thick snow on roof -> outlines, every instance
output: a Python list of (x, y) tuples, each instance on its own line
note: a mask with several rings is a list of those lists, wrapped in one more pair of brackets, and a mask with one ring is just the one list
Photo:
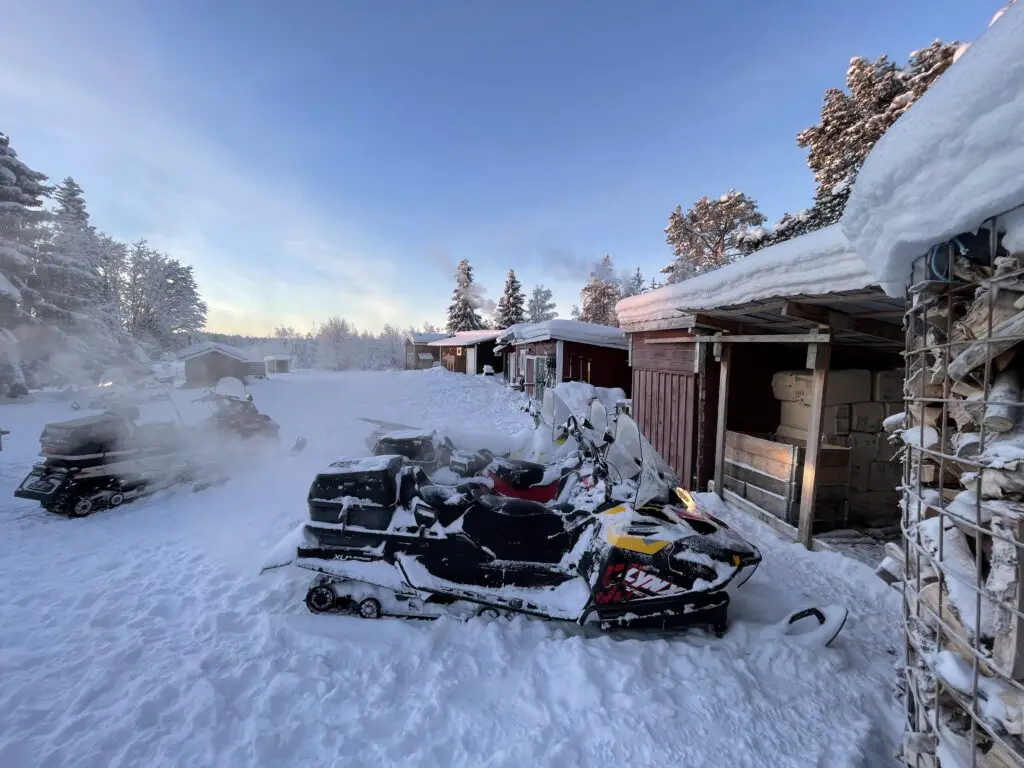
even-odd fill
[(806, 296), (866, 288), (874, 284), (862, 259), (854, 252), (837, 224), (764, 249), (714, 271), (649, 292), (621, 300), (616, 307), (620, 323), (627, 326), (679, 318), (687, 312), (734, 306), (775, 297)]
[(448, 334), (440, 332), (410, 332), (407, 336), (407, 341), (411, 341), (414, 345), (420, 345), (425, 344), (445, 338)]
[(453, 335), (430, 342), (430, 346), (444, 347), (455, 346), (472, 346), (487, 341), (496, 339), (500, 332), (496, 330), (483, 330), (479, 331), (471, 331), (459, 332)]
[(858, 176), (841, 224), (852, 245), (862, 254), (870, 271), (890, 295), (902, 297), (913, 260), (932, 247), (964, 232), (974, 231), (987, 219), (1024, 203), (1024, 142), (1021, 133), (1024, 122), (1024, 3), (1011, 6), (929, 89), (886, 133), (872, 150)]
[(243, 362), (256, 362), (245, 352), (235, 347), (223, 343), (207, 341), (192, 345), (181, 350), (178, 354), (179, 359), (184, 360), (190, 359), (208, 352), (213, 351), (219, 352), (227, 356)]
[(516, 324), (502, 331), (498, 339), (501, 344), (521, 344), (544, 341), (554, 339), (605, 347), (627, 349), (628, 342), (623, 331), (615, 327), (563, 319), (553, 319), (545, 322)]

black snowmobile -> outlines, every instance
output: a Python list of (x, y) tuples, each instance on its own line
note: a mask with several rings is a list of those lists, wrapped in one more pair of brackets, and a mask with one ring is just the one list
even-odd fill
[(138, 425), (139, 412), (136, 406), (123, 406), (103, 413), (45, 425), (40, 438), (41, 454), (46, 460), (36, 465), (15, 491), (16, 497), (39, 501), (46, 510), (63, 515), (84, 516), (100, 509), (115, 507), (138, 496), (150, 486), (155, 478), (170, 479), (186, 469), (187, 461), (179, 426), (171, 421)]
[[(746, 581), (760, 562), (760, 552), (718, 520), (699, 511), (686, 492), (666, 488), (660, 471), (642, 462), (639, 431), (628, 416), (619, 421), (616, 438), (593, 448), (598, 485), (582, 489), (570, 501), (550, 504), (496, 496), (477, 486), (432, 485), (421, 467), (408, 465), (401, 456), (376, 456), (336, 462), (314, 480), (308, 496), (309, 519), (277, 546), (266, 567), (292, 564), (318, 574), (307, 593), (306, 604), (312, 612), (353, 611), (366, 618), (388, 615), (422, 618), (520, 613), (580, 623), (596, 622), (603, 628), (708, 626), (718, 635), (726, 631), (729, 587)], [(630, 473), (613, 484), (616, 447), (626, 462), (617, 462)], [(624, 450), (627, 442), (638, 450)]]
[(202, 429), (209, 428), (214, 430), (232, 433), (243, 438), (258, 437), (268, 438), (275, 441), (279, 440), (280, 425), (269, 416), (260, 412), (256, 407), (251, 394), (246, 392), (245, 397), (238, 397), (211, 390), (192, 402), (205, 402), (210, 405), (213, 414), (198, 425)]

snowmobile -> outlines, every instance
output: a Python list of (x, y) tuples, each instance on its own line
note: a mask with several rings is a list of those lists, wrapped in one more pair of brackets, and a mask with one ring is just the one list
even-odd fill
[(85, 516), (99, 509), (116, 507), (138, 496), (158, 479), (169, 482), (188, 469), (187, 452), (183, 450), (182, 435), (178, 425), (172, 422), (136, 423), (139, 416), (138, 407), (129, 405), (110, 409), (103, 413), (62, 422), (46, 424), (40, 437), (41, 454), (46, 460), (36, 465), (14, 492), (15, 497), (39, 501), (48, 511), (64, 515)]
[(268, 415), (258, 412), (250, 392), (243, 397), (225, 394), (211, 389), (201, 397), (192, 401), (210, 404), (212, 415), (199, 424), (200, 429), (211, 428), (218, 431), (229, 432), (244, 438), (263, 437), (279, 441), (280, 425)]
[(699, 510), (687, 493), (662, 487), (659, 476), (635, 451), (628, 455), (635, 471), (624, 482), (612, 483), (613, 451), (622, 440), (640, 447), (639, 430), (627, 416), (618, 423), (617, 438), (595, 447), (597, 483), (566, 502), (545, 505), (535, 501), (496, 496), (477, 486), (444, 486), (431, 483), (421, 467), (407, 465), (401, 455), (385, 455), (337, 461), (315, 478), (307, 498), (309, 517), (276, 547), (267, 568), (290, 564), (318, 573), (306, 594), (306, 604), (311, 612), (352, 611), (368, 619), (388, 615), (414, 618), (522, 614), (583, 624), (596, 622), (602, 629), (707, 626), (720, 636), (726, 629), (731, 585), (744, 583), (761, 561), (760, 552), (718, 520)]

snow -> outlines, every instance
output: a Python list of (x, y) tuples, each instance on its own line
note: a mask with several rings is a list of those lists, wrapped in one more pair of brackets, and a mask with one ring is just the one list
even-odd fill
[(837, 224), (769, 247), (711, 272), (643, 294), (621, 300), (616, 307), (620, 324), (627, 326), (669, 320), (679, 320), (683, 312), (728, 307), (771, 298), (821, 295), (825, 293), (862, 289), (874, 284), (863, 261), (852, 248)]
[(501, 331), (495, 330), (482, 330), (478, 331), (472, 331), (458, 332), (452, 336), (448, 336), (428, 343), (428, 345), (434, 347), (467, 346), (473, 346), (488, 341), (496, 339)]
[[(602, 635), (598, 630), (530, 619), (427, 622), (310, 615), (301, 602), (313, 573), (288, 567), (257, 575), (275, 544), (307, 519), (306, 494), (313, 477), (339, 455), (365, 456), (366, 414), (441, 430), (470, 421), (507, 435), (530, 427), (518, 393), (471, 377), (414, 372), (328, 374), (300, 371), (293, 376), (256, 381), (250, 387), (258, 407), (281, 423), (285, 447), (300, 433), (310, 442), (296, 457), (255, 460), (222, 485), (195, 494), (177, 489), (80, 520), (59, 519), (10, 494), (35, 460), (42, 424), (76, 416), (66, 403), (38, 394), (0, 408), (0, 425), (12, 432), (4, 440), (0, 476), (8, 491), (0, 502), (0, 649), (0, 766), (324, 765), (382, 766), (735, 765), (782, 768), (824, 765), (889, 767), (902, 728), (901, 709), (890, 696), (899, 650), (899, 596), (863, 565), (829, 552), (808, 552), (706, 494), (696, 500), (760, 547), (765, 562), (733, 598), (731, 630), (721, 641), (699, 632)], [(796, 608), (835, 603), (851, 609), (847, 626), (830, 649), (809, 649), (787, 639), (765, 642), (762, 630)], [(190, 392), (174, 391), (175, 402), (188, 416)]]
[(415, 345), (421, 345), (440, 340), (448, 336), (448, 334), (440, 332), (410, 332), (405, 339)]
[(21, 301), (21, 293), (10, 281), (6, 276), (0, 273), (0, 292), (14, 298), (16, 300)]
[(620, 349), (628, 349), (628, 341), (623, 331), (614, 327), (563, 319), (553, 319), (538, 323), (524, 323), (511, 326), (502, 332), (498, 339), (499, 344), (514, 345), (553, 340), (561, 340), (596, 346)]
[(964, 232), (974, 231), (987, 219), (1024, 203), (1024, 145), (1019, 139), (1020, 126), (1024, 123), (1024, 5), (1013, 4), (886, 133), (872, 150), (857, 178), (840, 227), (867, 263), (869, 271), (890, 296), (903, 297), (912, 262), (933, 246)]

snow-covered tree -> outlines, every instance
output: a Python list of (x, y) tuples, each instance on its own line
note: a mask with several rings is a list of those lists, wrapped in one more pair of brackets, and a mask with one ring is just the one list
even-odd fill
[(611, 257), (606, 254), (592, 272), (586, 286), (580, 291), (581, 305), (578, 319), (583, 322), (612, 326), (618, 326), (615, 306), (620, 297), (620, 287), (615, 275)]
[(521, 284), (516, 275), (514, 270), (510, 269), (507, 274), (502, 295), (498, 301), (494, 320), (497, 328), (503, 329), (525, 321), (524, 297)]
[(765, 218), (758, 209), (756, 202), (742, 193), (730, 190), (719, 198), (713, 200), (703, 196), (684, 212), (679, 205), (671, 214), (665, 231), (667, 243), (672, 246), (675, 260), (660, 271), (668, 276), (668, 282), (673, 283), (718, 268), (743, 255), (744, 251), (737, 242), (737, 235), (743, 228), (763, 225)]
[(122, 282), (121, 304), (126, 330), (138, 341), (162, 351), (172, 350), (184, 344), (189, 334), (200, 330), (205, 325), (207, 306), (200, 296), (191, 266), (182, 265), (179, 261), (149, 247), (145, 240), (134, 243), (129, 253), (128, 263)]
[(43, 199), (51, 192), (45, 175), (30, 168), (19, 159), (6, 134), (0, 133), (0, 328), (14, 329), (20, 324), (31, 321), (31, 308), (34, 302), (33, 292), (29, 285), (34, 265), (39, 259), (38, 247), (42, 234), (40, 226), (49, 216), (42, 208)]
[(42, 225), (49, 216), (42, 208), (42, 200), (50, 192), (45, 175), (30, 168), (19, 159), (6, 134), (0, 133), (0, 396), (14, 396), (26, 392), (27, 383), (21, 357), (19, 334), (37, 323), (31, 311), (37, 297), (30, 285), (34, 266), (40, 256), (38, 248), (43, 236)]
[(577, 321), (581, 319), (581, 311), (578, 305), (573, 304), (571, 308), (570, 314), (570, 318)]
[(484, 325), (477, 311), (479, 304), (479, 294), (473, 282), (472, 269), (467, 259), (462, 259), (456, 267), (456, 285), (448, 311), (447, 332), (452, 333), (463, 331), (483, 330)]
[(656, 290), (662, 287), (664, 285), (653, 276), (648, 284), (647, 290)]
[(620, 292), (622, 298), (638, 295), (645, 292), (646, 286), (640, 267), (636, 267), (635, 271), (628, 277), (622, 280)]
[(558, 313), (555, 310), (555, 303), (552, 299), (552, 291), (542, 285), (538, 285), (533, 288), (528, 304), (527, 311), (528, 318), (531, 323), (535, 323), (544, 322), (556, 318)]
[(31, 283), (36, 293), (33, 311), (37, 318), (52, 325), (68, 336), (68, 343), (89, 362), (83, 368), (95, 368), (97, 373), (117, 356), (123, 332), (119, 324), (117, 304), (102, 273), (105, 243), (91, 223), (82, 189), (73, 178), (67, 177), (55, 189), (56, 206), (49, 242), (40, 250)]

